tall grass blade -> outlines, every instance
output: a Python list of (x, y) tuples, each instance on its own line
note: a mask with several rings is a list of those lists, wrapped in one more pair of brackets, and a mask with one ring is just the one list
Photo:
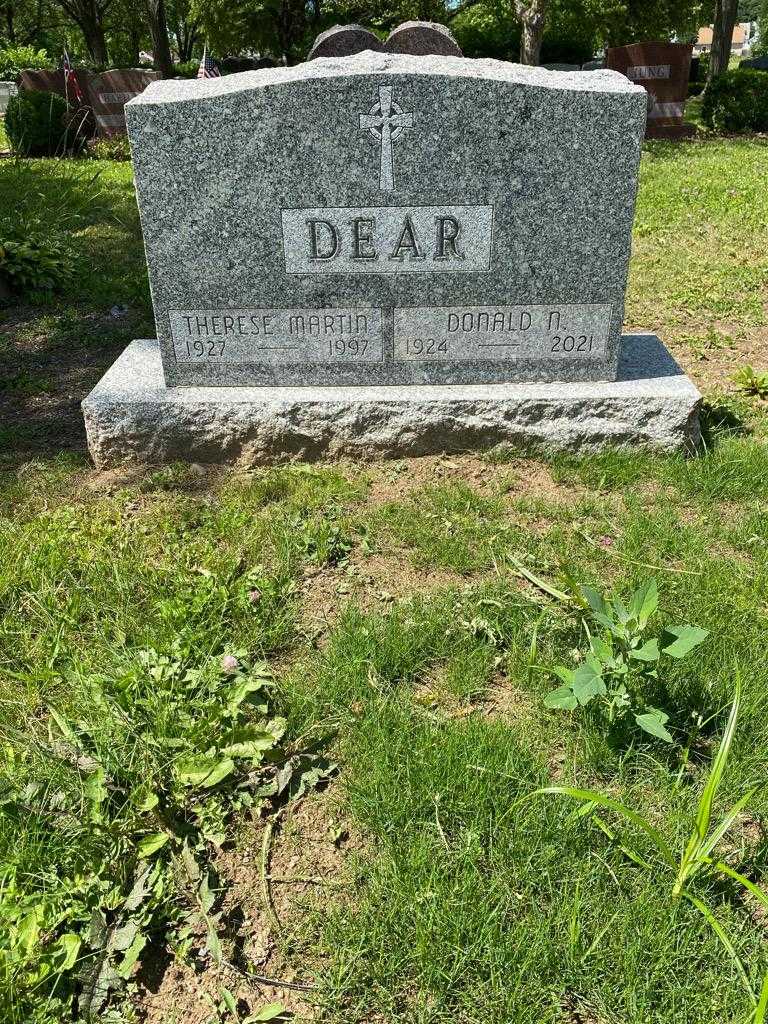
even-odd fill
[(759, 1000), (753, 1018), (754, 1024), (765, 1024), (766, 1018), (768, 1011), (768, 975), (767, 973), (763, 981)]
[(740, 976), (753, 1004), (758, 1005), (745, 968), (729, 937), (710, 909), (700, 900), (687, 891), (683, 891), (682, 895), (699, 910), (733, 960), (739, 972)]
[(736, 819), (741, 811), (751, 800), (760, 787), (755, 785), (741, 797), (726, 816), (717, 828), (713, 831), (699, 851), (699, 857), (702, 859), (707, 858), (728, 831)]
[(593, 802), (598, 805), (612, 810), (630, 821), (646, 833), (651, 839), (664, 860), (670, 866), (676, 869), (676, 861), (668, 845), (659, 831), (644, 818), (624, 805), (595, 791), (585, 790), (564, 786), (551, 786), (538, 789), (522, 798), (521, 802), (539, 795), (563, 795), (579, 800)]
[(736, 728), (740, 704), (741, 690), (740, 677), (737, 672), (734, 698), (727, 723), (698, 806), (695, 828), (689, 840), (681, 861), (674, 889), (674, 895), (679, 896), (687, 879), (701, 857), (711, 820), (713, 804), (724, 774), (730, 748)]
[(753, 882), (745, 876), (738, 872), (722, 861), (713, 861), (708, 858), (707, 863), (711, 865), (716, 869), (741, 884), (750, 894), (754, 896), (763, 907), (768, 911), (768, 894), (761, 889)]

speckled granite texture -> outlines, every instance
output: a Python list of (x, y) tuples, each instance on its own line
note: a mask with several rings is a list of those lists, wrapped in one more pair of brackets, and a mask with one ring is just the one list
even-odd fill
[[(377, 385), (607, 379), (615, 377), (646, 104), (645, 92), (615, 72), (562, 73), (489, 60), (367, 53), (201, 81), (156, 82), (126, 108), (154, 307), (166, 381), (170, 385)], [(477, 358), (453, 360), (442, 336), (412, 339), (437, 346), (420, 361), (396, 358), (393, 331), (396, 309), (528, 306), (610, 306), (610, 328), (581, 352), (564, 350), (556, 338), (576, 336), (567, 321), (552, 330), (548, 320), (537, 336), (503, 336), (495, 352), (478, 337)], [(263, 328), (259, 310), (298, 310), (363, 309), (380, 310), (382, 359), (377, 363), (357, 361), (356, 353), (324, 334), (299, 337), (251, 333), (250, 320), (236, 321), (231, 312), (249, 310)], [(192, 325), (190, 338), (172, 341), (169, 314), (203, 310), (221, 318)], [(231, 331), (237, 331), (238, 361), (228, 362)], [(241, 361), (243, 343), (253, 344), (253, 360)], [(288, 268), (286, 255), (304, 254)], [(513, 356), (521, 339), (525, 355)], [(347, 269), (354, 256), (360, 271)]]
[(163, 381), (157, 341), (133, 341), (83, 403), (89, 449), (97, 467), (106, 468), (133, 463), (160, 464), (178, 460), (249, 465), (290, 460), (309, 460), (346, 456), (358, 458), (400, 457), (510, 445), (521, 450), (588, 452), (614, 447), (643, 447), (665, 451), (694, 450), (700, 441), (698, 411), (701, 396), (654, 335), (623, 336), (618, 381), (543, 384), (375, 387), (167, 388)]

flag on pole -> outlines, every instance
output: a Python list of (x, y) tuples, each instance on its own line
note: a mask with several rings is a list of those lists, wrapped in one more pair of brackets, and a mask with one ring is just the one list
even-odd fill
[(201, 79), (221, 77), (219, 69), (215, 62), (207, 55), (207, 48), (206, 46), (197, 72), (197, 79)]
[(81, 106), (84, 102), (84, 97), (77, 81), (76, 75), (65, 47), (63, 54), (63, 65), (65, 96), (69, 103), (69, 90), (71, 86), (74, 98)]

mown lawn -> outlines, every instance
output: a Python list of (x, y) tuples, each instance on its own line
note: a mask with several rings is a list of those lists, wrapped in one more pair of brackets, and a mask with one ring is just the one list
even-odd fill
[[(631, 453), (529, 462), (506, 453), (363, 465), (277, 467), (246, 472), (183, 467), (98, 475), (85, 464), (73, 409), (56, 389), (57, 362), (67, 359), (75, 400), (125, 338), (149, 331), (148, 299), (128, 169), (119, 165), (0, 164), (0, 207), (22, 181), (25, 218), (68, 222), (81, 269), (62, 302), (3, 312), (4, 473), (0, 493), (0, 685), (5, 796), (0, 825), (0, 1001), (4, 1020), (47, 1024), (81, 1015), (100, 983), (116, 1020), (235, 1021), (222, 989), (244, 999), (237, 1014), (278, 1002), (302, 1020), (420, 1023), (747, 1024), (768, 967), (765, 915), (757, 899), (721, 875), (699, 877), (690, 889), (725, 930), (731, 953), (693, 903), (672, 897), (671, 880), (647, 837), (609, 810), (585, 816), (564, 796), (517, 802), (546, 783), (595, 788), (645, 814), (678, 852), (685, 846), (740, 672), (743, 688), (740, 719), (716, 809), (721, 817), (749, 786), (765, 782), (768, 744), (768, 460), (764, 402), (736, 392), (729, 376), (747, 361), (765, 371), (768, 198), (764, 188), (764, 140), (648, 145), (643, 164), (626, 323), (659, 330), (706, 392), (706, 451), (695, 460)], [(561, 591), (569, 578), (626, 597), (645, 580), (657, 580), (661, 605), (651, 627), (690, 623), (710, 632), (684, 660), (665, 659), (647, 697), (669, 714), (674, 743), (653, 740), (636, 728), (610, 729), (596, 712), (550, 710), (542, 698), (559, 683), (550, 669), (578, 664), (587, 647), (579, 613), (526, 576)], [(766, 876), (768, 798), (761, 788), (724, 838), (719, 855), (760, 887)], [(309, 991), (261, 982), (255, 976), (316, 986)]]

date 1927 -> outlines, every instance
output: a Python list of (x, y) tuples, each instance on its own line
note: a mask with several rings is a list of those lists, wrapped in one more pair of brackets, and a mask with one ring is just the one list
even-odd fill
[(225, 349), (225, 340), (216, 338), (196, 339), (185, 338), (187, 354), (191, 359), (199, 358), (222, 357)]

